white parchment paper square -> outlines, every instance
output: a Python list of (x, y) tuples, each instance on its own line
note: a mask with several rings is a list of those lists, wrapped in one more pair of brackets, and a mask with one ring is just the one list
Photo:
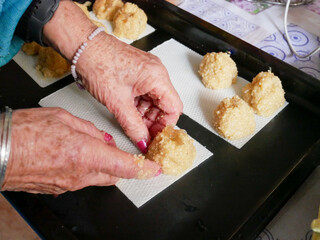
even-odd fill
[[(48, 86), (69, 75), (71, 73), (70, 72), (59, 78), (45, 78), (42, 74), (42, 73), (35, 69), (35, 68), (37, 64), (37, 56), (29, 56), (25, 54), (21, 49), (15, 56), (13, 59), (38, 85), (43, 88)], [(111, 22), (106, 20), (101, 20), (96, 18), (94, 13), (91, 10), (90, 15), (93, 19), (102, 23), (107, 29), (108, 33), (114, 36), (112, 33), (113, 30)], [(137, 40), (142, 38), (148, 35), (153, 32), (154, 32), (154, 28), (148, 24), (147, 23), (146, 29), (139, 37)], [(128, 44), (131, 44), (134, 40), (127, 39), (123, 38), (117, 38), (120, 40)]]
[[(203, 58), (201, 55), (172, 39), (171, 39), (151, 50), (152, 53), (159, 57), (167, 69), (169, 73), (172, 82), (182, 100), (184, 107), (183, 112), (191, 118), (215, 134), (221, 137), (215, 130), (212, 125), (213, 115), (214, 110), (225, 97), (232, 97), (235, 95), (241, 96), (241, 89), (249, 82), (241, 77), (238, 77), (237, 83), (226, 89), (216, 90), (207, 89), (202, 83), (198, 71), (201, 62)], [(275, 114), (269, 117), (261, 117), (255, 114), (256, 126), (255, 132), (250, 136), (237, 140), (225, 140), (240, 149), (288, 104), (287, 101)]]
[[(123, 132), (113, 115), (107, 110), (107, 108), (95, 100), (87, 91), (81, 90), (73, 83), (48, 96), (40, 101), (39, 104), (44, 107), (61, 107), (78, 117), (93, 122), (98, 129), (103, 130), (111, 134), (114, 138), (119, 148), (133, 154), (138, 154), (139, 152), (134, 145)], [(147, 180), (131, 180), (121, 179), (116, 185), (134, 204), (135, 206), (139, 207), (155, 196), (201, 163), (213, 155), (209, 150), (196, 141), (193, 141), (197, 151), (197, 156), (191, 169), (190, 169), (181, 176), (178, 177), (163, 175)]]

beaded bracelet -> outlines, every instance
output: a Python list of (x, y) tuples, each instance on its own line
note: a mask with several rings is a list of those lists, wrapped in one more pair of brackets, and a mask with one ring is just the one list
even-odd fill
[(4, 111), (0, 116), (0, 189), (1, 189), (4, 182), (5, 175), (8, 161), (9, 159), (11, 147), (11, 140), (12, 120), (12, 109), (6, 106)]
[[(76, 66), (77, 62), (80, 57), (82, 52), (84, 51), (87, 46), (87, 42), (83, 42), (78, 49), (75, 54), (72, 60), (71, 71), (71, 73), (73, 77), (79, 88), (84, 88), (82, 82), (80, 78), (78, 78), (78, 75), (76, 71)], [(103, 27), (99, 27), (93, 31), (88, 37), (89, 42), (90, 41), (94, 39), (93, 38), (101, 32), (105, 30), (105, 28)]]

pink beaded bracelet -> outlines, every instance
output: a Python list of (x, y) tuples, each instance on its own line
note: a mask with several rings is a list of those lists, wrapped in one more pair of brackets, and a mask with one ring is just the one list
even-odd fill
[[(88, 42), (83, 42), (76, 52), (72, 60), (71, 71), (71, 73), (75, 81), (79, 87), (79, 88), (83, 88), (82, 80), (78, 77), (78, 75), (76, 71), (76, 66), (77, 62), (80, 57), (82, 52), (84, 51), (88, 44), (86, 43)], [(93, 38), (101, 32), (105, 30), (105, 28), (103, 27), (99, 27), (93, 31), (88, 37), (88, 41), (93, 40)]]

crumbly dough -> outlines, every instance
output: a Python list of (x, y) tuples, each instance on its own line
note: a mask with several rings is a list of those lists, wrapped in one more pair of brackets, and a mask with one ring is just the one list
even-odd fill
[(185, 130), (179, 129), (181, 130), (175, 129), (171, 126), (168, 126), (159, 133), (157, 135), (152, 142), (149, 147), (146, 156), (148, 159), (153, 160), (159, 164), (162, 168), (164, 174), (175, 175), (177, 176), (182, 174), (186, 170), (191, 167), (196, 156), (196, 149), (193, 144), (193, 140), (188, 135)]
[(89, 1), (84, 2), (86, 3), (81, 4), (77, 2), (74, 2), (86, 15), (90, 20), (90, 21), (98, 27), (103, 27), (105, 28), (105, 32), (107, 32), (107, 30), (106, 26), (104, 26), (101, 22), (95, 21), (95, 20), (91, 18), (88, 8), (92, 3)]
[(93, 5), (93, 11), (97, 17), (97, 18), (102, 19), (106, 19), (110, 21), (112, 21), (116, 12), (124, 5), (122, 1), (123, 0), (96, 0)]
[(39, 51), (38, 59), (38, 63), (37, 64), (36, 69), (42, 72), (43, 76), (47, 78), (57, 78), (62, 76), (69, 71), (70, 71), (70, 65), (65, 58), (64, 58), (58, 53), (56, 51), (49, 47), (41, 47)]
[(235, 63), (230, 56), (230, 54), (223, 52), (219, 52), (217, 53), (213, 52), (211, 53), (207, 53), (204, 57), (200, 65), (199, 74), (201, 75), (203, 84), (208, 88), (213, 89), (219, 89), (226, 88), (230, 87), (232, 83), (236, 83), (238, 73), (237, 68)]
[(255, 129), (256, 124), (253, 110), (246, 102), (236, 95), (231, 98), (224, 98), (221, 102), (217, 107), (214, 112), (214, 119), (213, 123), (215, 128), (219, 134), (228, 139), (233, 140), (239, 139), (249, 135), (253, 133)]
[(266, 72), (261, 72), (253, 79), (252, 83), (247, 84), (242, 90), (242, 96), (245, 101), (254, 109), (255, 113), (261, 116), (269, 116), (271, 115), (284, 104), (285, 100), (284, 95), (284, 91), (280, 79), (276, 76), (270, 71)]
[(114, 17), (113, 22), (113, 34), (117, 36), (117, 37), (131, 39), (137, 39), (141, 33), (142, 34), (145, 31), (147, 23), (147, 17), (144, 11), (141, 9), (135, 4), (127, 2), (122, 8), (118, 10)]
[(41, 47), (42, 46), (35, 42), (31, 42), (29, 43), (24, 43), (22, 47), (22, 51), (26, 53), (28, 55), (33, 56), (38, 54), (40, 50)]

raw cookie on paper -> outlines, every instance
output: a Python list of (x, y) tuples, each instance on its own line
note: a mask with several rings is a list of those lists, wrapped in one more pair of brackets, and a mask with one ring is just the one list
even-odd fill
[(200, 64), (199, 73), (201, 75), (203, 84), (208, 88), (213, 89), (219, 89), (231, 87), (232, 83), (236, 83), (238, 73), (236, 65), (228, 53), (221, 52), (217, 53), (213, 52), (211, 53), (207, 53), (203, 58)]
[(227, 139), (234, 140), (242, 138), (251, 134), (255, 131), (255, 127), (256, 125), (255, 120), (254, 113), (251, 107), (247, 103), (237, 96), (230, 98), (224, 98), (214, 111), (214, 117), (213, 124), (218, 133)]
[(122, 8), (118, 10), (113, 19), (113, 28), (114, 26), (113, 33), (114, 35), (121, 38), (133, 39), (137, 39), (141, 33), (142, 34), (145, 31), (147, 23), (147, 16), (143, 10), (141, 9), (135, 4), (127, 2)]
[(255, 113), (261, 116), (265, 117), (270, 116), (275, 113), (278, 109), (284, 105), (285, 101), (284, 95), (285, 93), (282, 87), (281, 80), (270, 71), (267, 72), (261, 72), (253, 79), (252, 83), (248, 83), (242, 90), (242, 96), (245, 101), (254, 109)]
[(159, 133), (157, 135), (151, 143), (148, 149), (146, 156), (147, 158), (156, 162), (160, 165), (162, 169), (164, 174), (173, 175), (177, 176), (181, 174), (191, 167), (196, 156), (196, 149), (193, 144), (193, 140), (188, 135), (185, 130), (179, 129), (175, 129), (171, 126), (167, 126)]
[(124, 5), (122, 1), (123, 0), (96, 0), (93, 5), (92, 12), (95, 14), (98, 19), (105, 19), (109, 21), (112, 21), (117, 11)]

